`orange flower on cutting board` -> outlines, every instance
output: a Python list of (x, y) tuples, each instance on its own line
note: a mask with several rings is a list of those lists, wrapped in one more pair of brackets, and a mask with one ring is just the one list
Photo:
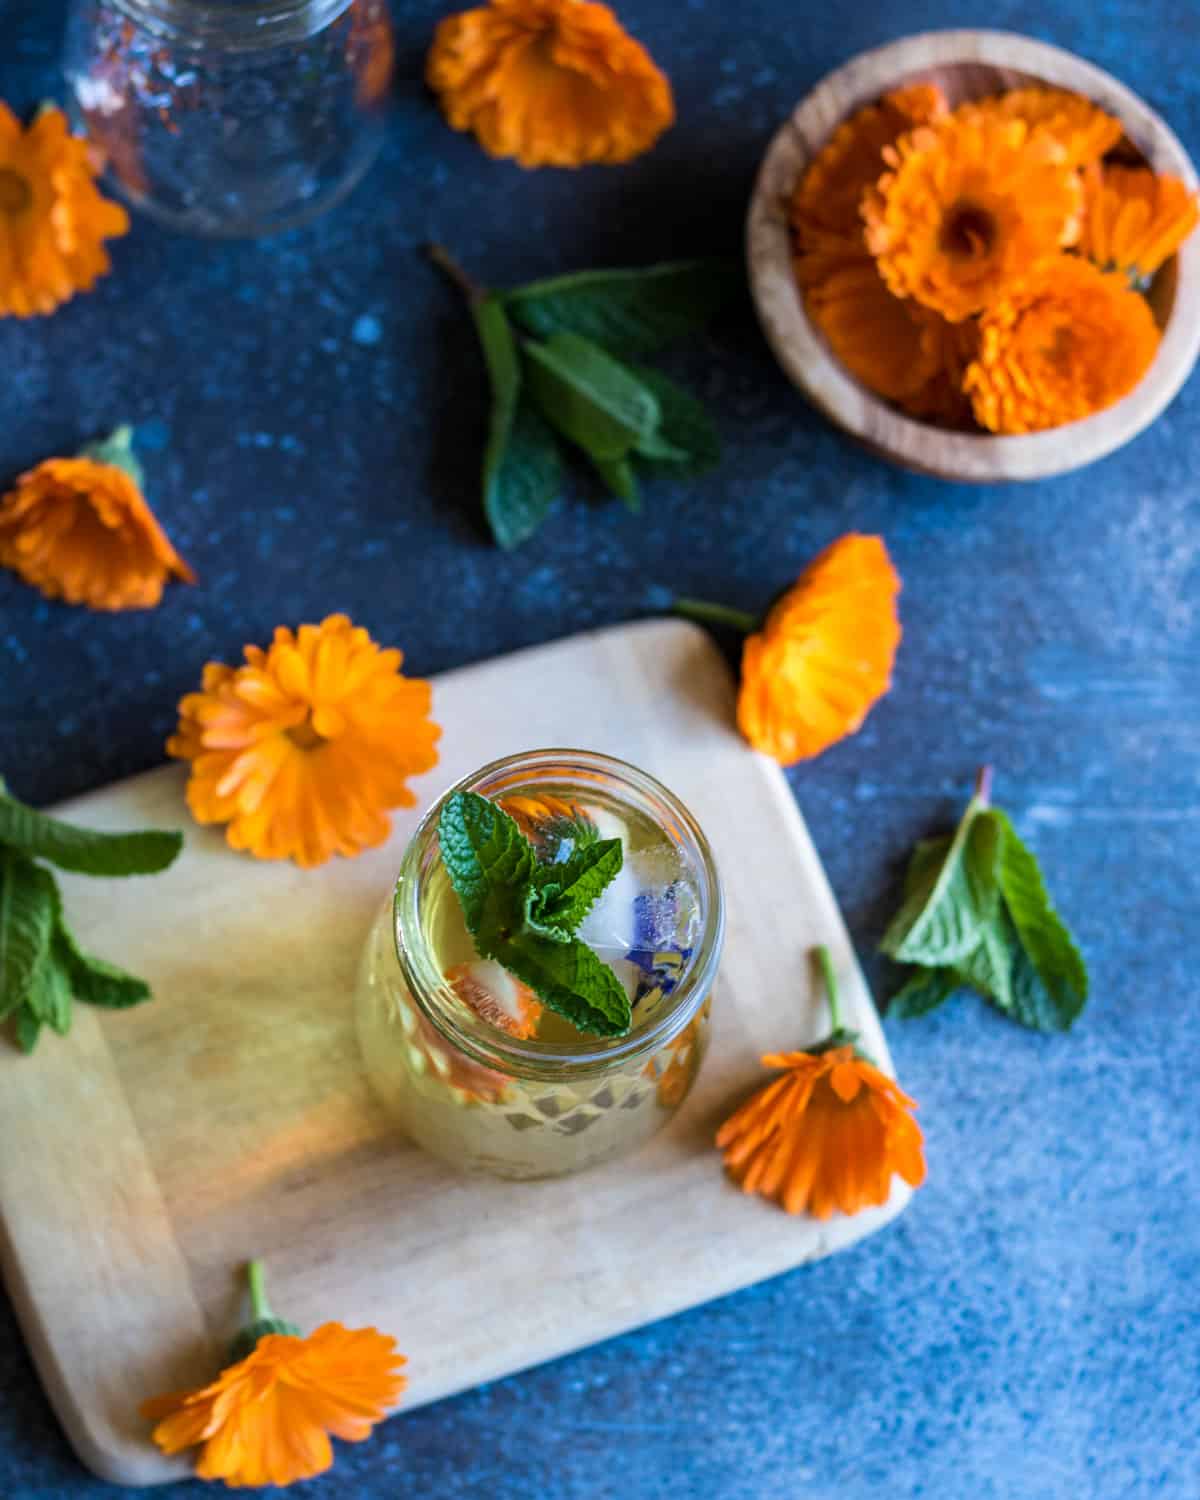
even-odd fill
[(124, 208), (103, 198), (94, 184), (95, 170), (86, 142), (71, 135), (65, 115), (59, 108), (45, 107), (26, 129), (5, 103), (0, 101), (0, 317), (48, 314), (80, 292), (89, 290), (112, 267), (103, 241), (127, 234), (130, 220)]
[(823, 551), (773, 606), (761, 624), (750, 614), (686, 597), (675, 601), (675, 611), (688, 617), (733, 627), (745, 633), (737, 724), (751, 745), (785, 765), (813, 756), (860, 728), (871, 707), (888, 691), (901, 631), (896, 602), (901, 583), (881, 538), (850, 533)]
[(155, 1424), (153, 1440), (168, 1456), (198, 1448), (194, 1472), (204, 1480), (223, 1480), (228, 1487), (282, 1486), (326, 1472), (334, 1462), (330, 1434), (348, 1442), (363, 1442), (396, 1402), (407, 1384), (399, 1369), (406, 1363), (393, 1339), (372, 1328), (350, 1330), (335, 1322), (323, 1324), (307, 1337), (275, 1317), (265, 1299), (262, 1264), (256, 1261), (248, 1267), (254, 1320), (235, 1340), (231, 1363), (209, 1386), (171, 1394), (145, 1401), (140, 1413)]
[(214, 662), (205, 667), (201, 691), (182, 698), (177, 732), (167, 743), (169, 754), (192, 763), (186, 800), (199, 822), (225, 824), (228, 844), (264, 859), (292, 859), (304, 868), (319, 865), (336, 854), (352, 857), (385, 841), (391, 829), (386, 810), (416, 803), (407, 779), (435, 766), (440, 728), (430, 720), (431, 685), (402, 675), (402, 652), (382, 649), (344, 615), (331, 615), (319, 625), (302, 625), (296, 632), (280, 626), (267, 650), (245, 646), (245, 665), (235, 668)]
[(825, 1220), (836, 1210), (848, 1215), (887, 1202), (896, 1174), (914, 1188), (926, 1178), (922, 1133), (911, 1113), (916, 1103), (858, 1049), (857, 1034), (842, 1027), (836, 982), (828, 949), (816, 949), (831, 1010), (831, 1034), (810, 1049), (763, 1055), (762, 1066), (781, 1070), (779, 1076), (759, 1090), (726, 1121), (715, 1138), (729, 1172), (745, 1193), (758, 1193), (793, 1214), (806, 1212)]
[(1105, 273), (1081, 257), (1062, 255), (1028, 278), (1014, 295), (986, 312), (980, 320), (980, 350), (963, 379), (980, 426), (997, 433), (1037, 432), (1087, 417), (1113, 404), (1137, 385), (1156, 354), (1161, 337), (1147, 301), (1117, 272)]
[(13, 490), (0, 501), (0, 565), (8, 567), (48, 597), (102, 611), (148, 608), (159, 604), (168, 579), (195, 582), (193, 572), (176, 551), (142, 495), (142, 473), (132, 450), (132, 429), (124, 425), (103, 443), (88, 446), (76, 459), (50, 459), (19, 477)]
[(489, 155), (516, 159), (524, 168), (625, 162), (647, 151), (676, 118), (670, 83), (643, 46), (626, 33), (610, 7), (588, 0), (492, 0), (488, 3), (442, 20), (427, 59), (426, 76), (454, 130), (471, 130)]

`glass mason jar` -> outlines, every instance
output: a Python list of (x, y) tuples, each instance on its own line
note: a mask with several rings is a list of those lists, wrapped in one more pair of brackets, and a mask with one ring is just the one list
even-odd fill
[(64, 64), (72, 112), (105, 160), (107, 179), (125, 198), (174, 229), (212, 236), (260, 235), (291, 227), (319, 214), (345, 194), (367, 169), (381, 144), (394, 71), (394, 40), (387, 0), (72, 0)]
[[(395, 890), (371, 932), (361, 965), (357, 1002), (358, 1029), (368, 1075), (388, 1110), (414, 1142), (456, 1166), (486, 1170), (510, 1178), (541, 1178), (569, 1174), (634, 1149), (674, 1116), (692, 1086), (708, 1044), (710, 999), (724, 937), (723, 898), (711, 851), (695, 819), (667, 789), (639, 769), (606, 756), (578, 750), (533, 751), (492, 763), (450, 789), (423, 819), (403, 859)], [(448, 981), (442, 900), (458, 903), (440, 857), (437, 827), (443, 801), (460, 789), (486, 795), (511, 813), (537, 845), (539, 809), (553, 808), (592, 819), (606, 838), (623, 829), (624, 868), (612, 886), (609, 908), (602, 897), (579, 935), (618, 973), (631, 996), (634, 1026), (618, 1039), (585, 1035), (547, 1011), (534, 1035), (515, 1036), (482, 1018)], [(612, 924), (612, 948), (588, 933), (596, 922)]]

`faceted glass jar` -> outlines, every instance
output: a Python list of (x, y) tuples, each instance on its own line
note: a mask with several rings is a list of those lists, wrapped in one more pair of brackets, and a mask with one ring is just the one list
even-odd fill
[(323, 212), (347, 192), (367, 169), (379, 148), (392, 95), (394, 40), (387, 0), (71, 0), (64, 65), (72, 111), (105, 163), (107, 180), (125, 199), (177, 230), (211, 236), (253, 236), (292, 227)]
[[(634, 1021), (629, 1034), (613, 1039), (583, 1034), (547, 1011), (532, 1035), (515, 1036), (484, 1019), (446, 979), (461, 954), (447, 945), (446, 902), (458, 903), (440, 857), (437, 826), (444, 797), (423, 820), (405, 855), (394, 893), (373, 927), (362, 961), (357, 998), (358, 1031), (370, 1080), (389, 1111), (412, 1141), (454, 1165), (523, 1179), (566, 1175), (635, 1149), (673, 1117), (692, 1086), (708, 1044), (710, 1000), (724, 937), (723, 898), (711, 851), (695, 819), (664, 786), (629, 764), (590, 752), (546, 749), (492, 763), (449, 790), (474, 790), (510, 811), (537, 845), (539, 808), (582, 809), (607, 838), (623, 828), (624, 867), (579, 933), (618, 975), (631, 997)], [(452, 915), (468, 943), (456, 904)]]

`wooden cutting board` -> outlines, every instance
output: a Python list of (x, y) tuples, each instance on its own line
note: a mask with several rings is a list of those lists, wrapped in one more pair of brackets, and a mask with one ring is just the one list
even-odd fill
[[(805, 953), (820, 941), (832, 948), (850, 1022), (886, 1068), (887, 1048), (820, 862), (780, 769), (746, 748), (733, 727), (733, 687), (725, 664), (702, 631), (671, 620), (606, 630), (451, 673), (435, 682), (435, 715), (445, 729), (440, 767), (417, 784), (421, 807), (399, 817), (387, 847), (310, 872), (241, 857), (185, 815), (182, 767), (165, 767), (71, 802), (60, 813), (98, 828), (187, 825), (187, 849), (169, 873), (144, 882), (62, 880), (70, 921), (86, 947), (121, 960), (154, 984), (155, 1002), (124, 1014), (79, 1008), (68, 1039), (46, 1036), (31, 1059), (0, 1043), (0, 1252), (5, 1277), (46, 1389), (81, 1460), (103, 1477), (132, 1486), (167, 1481), (187, 1471), (154, 1450), (136, 1410), (143, 1397), (212, 1378), (243, 1312), (241, 1266), (254, 1255), (267, 1258), (274, 1305), (305, 1329), (330, 1318), (393, 1332), (409, 1359), (408, 1409), (563, 1354), (838, 1250), (880, 1227), (902, 1209), (909, 1194), (900, 1182), (884, 1208), (819, 1224), (743, 1196), (724, 1179), (711, 1139), (720, 1119), (759, 1077), (760, 1052), (811, 1043), (827, 1025)], [(570, 1179), (521, 1185), (454, 1173), (399, 1139), (375, 1102), (360, 1064), (353, 1021), (353, 983), (360, 950), (419, 816), (443, 787), (498, 755), (549, 745), (592, 749), (625, 757), (665, 781), (695, 813), (713, 845), (728, 897), (728, 942), (714, 1001), (712, 1049), (692, 1096), (670, 1126), (638, 1154)]]

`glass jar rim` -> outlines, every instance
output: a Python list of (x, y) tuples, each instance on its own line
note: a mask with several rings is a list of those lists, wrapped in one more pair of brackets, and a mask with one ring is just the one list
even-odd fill
[[(688, 1026), (711, 990), (724, 943), (724, 898), (711, 849), (701, 828), (686, 806), (656, 778), (620, 759), (597, 752), (572, 749), (541, 749), (498, 758), (458, 781), (437, 799), (417, 828), (405, 854), (397, 880), (393, 904), (393, 937), (396, 954), (413, 1003), (446, 1040), (482, 1066), (528, 1078), (559, 1081), (585, 1073), (605, 1071), (667, 1046)], [(406, 931), (422, 932), (420, 908), (421, 886), (427, 860), (436, 857), (437, 822), (444, 802), (455, 792), (493, 786), (502, 772), (513, 778), (505, 791), (547, 778), (551, 770), (566, 778), (572, 770), (591, 780), (602, 775), (667, 810), (700, 877), (701, 938), (669, 999), (648, 1023), (618, 1038), (585, 1037), (581, 1046), (514, 1038), (491, 1027), (479, 1032), (462, 1024), (445, 998), (451, 994), (442, 976), (425, 953), (406, 940)]]
[(210, 0), (111, 0), (116, 9), (146, 29), (171, 39), (235, 50), (249, 50), (308, 40), (353, 6), (354, 0), (261, 0), (245, 5), (215, 4)]

